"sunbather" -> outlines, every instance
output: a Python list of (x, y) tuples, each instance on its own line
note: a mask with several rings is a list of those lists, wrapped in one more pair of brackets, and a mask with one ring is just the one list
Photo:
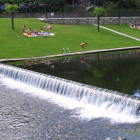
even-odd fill
[(34, 29), (33, 32), (34, 33), (38, 34), (38, 30), (36, 29)]
[(135, 28), (136, 27), (135, 22), (133, 24), (129, 22), (129, 26), (132, 28)]
[(41, 29), (39, 33), (38, 31), (38, 34), (43, 35), (45, 33), (43, 29)]
[(49, 34), (49, 33), (45, 31), (44, 31), (42, 28), (38, 34), (39, 34), (39, 35), (47, 37)]
[(135, 20), (133, 24), (129, 22), (129, 26), (132, 28), (140, 29), (140, 25), (138, 21), (137, 24)]
[(48, 23), (46, 26), (43, 26), (49, 30), (55, 30), (51, 27), (53, 26), (50, 26)]
[(136, 26), (136, 29), (140, 29), (140, 27), (138, 26)]
[(31, 35), (32, 33), (31, 34), (31, 29), (30, 27), (27, 31), (27, 35)]
[(29, 31), (25, 29), (26, 27), (26, 26), (25, 24), (22, 28), (22, 32), (28, 33), (26, 32)]

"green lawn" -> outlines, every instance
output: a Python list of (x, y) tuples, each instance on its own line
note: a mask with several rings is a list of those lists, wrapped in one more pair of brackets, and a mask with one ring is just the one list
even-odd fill
[[(80, 43), (85, 42), (87, 42), (87, 46), (85, 46), (85, 50), (94, 50), (105, 49), (123, 47), (135, 46), (139, 46), (140, 42), (120, 35), (114, 33), (103, 29), (102, 28), (100, 32), (97, 31), (97, 27), (96, 27), (92, 25), (59, 25), (51, 24), (55, 31), (49, 31), (43, 27), (47, 24), (44, 22), (42, 22), (36, 19), (16, 18), (15, 20), (14, 18), (15, 28), (13, 31), (11, 28), (11, 19), (0, 18), (0, 59), (9, 58), (14, 58), (33, 57), (42, 56), (62, 53), (62, 48), (69, 48), (71, 52), (79, 52), (80, 50)], [(56, 32), (55, 36), (50, 36), (46, 38), (42, 37), (32, 37), (34, 38), (28, 37), (23, 35), (21, 29), (24, 24), (29, 28), (36, 29), (40, 30), (42, 27), (45, 31), (52, 32)], [(121, 27), (123, 26), (119, 26), (117, 27)]]
[(117, 31), (121, 32), (126, 34), (137, 38), (140, 39), (140, 30), (135, 28), (130, 28), (128, 24), (124, 24), (120, 25), (102, 25), (104, 26)]

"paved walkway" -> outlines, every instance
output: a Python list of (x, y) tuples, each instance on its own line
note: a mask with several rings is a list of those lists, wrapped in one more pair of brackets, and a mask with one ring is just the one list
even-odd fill
[(37, 18), (38, 20), (43, 21), (46, 19), (44, 18)]
[(36, 59), (47, 58), (56, 57), (69, 56), (76, 55), (87, 54), (100, 53), (109, 52), (118, 51), (131, 50), (140, 49), (140, 46), (132, 46), (134, 47), (129, 47), (117, 48), (109, 49), (95, 50), (82, 52), (68, 53), (64, 54), (50, 55), (39, 57), (24, 58), (20, 58), (8, 59), (0, 59), (0, 62), (15, 61), (25, 60)]
[[(114, 30), (103, 26), (99, 26), (102, 28), (113, 32), (119, 34), (123, 36), (125, 36), (132, 39), (139, 41), (140, 41), (140, 39), (133, 37), (128, 35)], [(97, 25), (96, 24), (96, 26), (97, 26)]]

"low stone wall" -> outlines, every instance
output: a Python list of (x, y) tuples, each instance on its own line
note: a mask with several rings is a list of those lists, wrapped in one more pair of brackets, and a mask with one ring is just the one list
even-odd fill
[[(70, 25), (75, 24), (84, 25), (93, 24), (97, 24), (97, 18), (95, 17), (91, 17), (87, 15), (83, 15), (82, 13), (77, 13), (73, 14), (71, 11), (71, 13), (67, 12), (66, 13), (62, 12), (57, 12), (55, 13), (47, 13), (47, 14), (48, 18), (44, 20), (47, 21), (45, 22), (56, 24), (63, 24)], [(26, 13), (28, 14), (24, 13), (15, 13), (15, 18), (45, 18), (46, 14), (46, 13)], [(118, 24), (119, 22), (119, 18), (117, 17), (101, 17), (100, 20), (100, 24)], [(132, 23), (135, 21), (140, 21), (140, 17), (121, 17), (121, 22), (123, 23), (127, 23), (131, 22)], [(12, 16), (9, 14), (0, 14), (0, 18), (9, 18)], [(70, 17), (68, 18), (62, 18), (64, 17)], [(88, 17), (83, 17), (86, 16)], [(79, 17), (81, 18), (78, 18)]]
[[(86, 17), (88, 18), (51, 18), (45, 19), (46, 22), (56, 24), (60, 24), (73, 25), (75, 24), (82, 25), (97, 24), (97, 18), (95, 17), (88, 17), (90, 18)], [(119, 22), (119, 18), (117, 17), (101, 17), (100, 20), (100, 24), (118, 24)], [(121, 21), (122, 25), (124, 23), (129, 23), (129, 22), (133, 23), (135, 21), (140, 21), (140, 17), (121, 17)]]

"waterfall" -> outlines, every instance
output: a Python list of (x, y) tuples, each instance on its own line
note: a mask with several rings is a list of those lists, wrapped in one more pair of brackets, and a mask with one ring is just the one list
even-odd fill
[(97, 87), (91, 86), (68, 80), (44, 74), (42, 74), (35, 72), (16, 67), (3, 64), (0, 64), (0, 74), (19, 82), (36, 87), (42, 89), (46, 91), (52, 92), (56, 94), (59, 94), (63, 96), (77, 100), (80, 102), (87, 104), (94, 105), (99, 107), (103, 105), (104, 105), (105, 109), (108, 110), (116, 111), (119, 113), (123, 112), (127, 112), (127, 115), (139, 115), (140, 113), (140, 101), (138, 98), (132, 97), (128, 95), (114, 91)]

